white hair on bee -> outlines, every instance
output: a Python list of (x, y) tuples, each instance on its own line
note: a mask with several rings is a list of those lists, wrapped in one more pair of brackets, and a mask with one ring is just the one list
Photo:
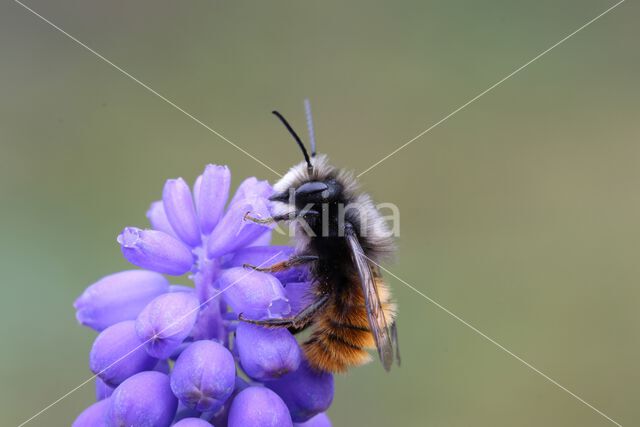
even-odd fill
[(360, 217), (361, 221), (359, 225), (360, 231), (359, 235), (362, 247), (369, 257), (378, 262), (390, 257), (395, 253), (396, 247), (393, 236), (386, 221), (379, 212), (369, 194), (361, 192), (351, 204), (353, 204)]

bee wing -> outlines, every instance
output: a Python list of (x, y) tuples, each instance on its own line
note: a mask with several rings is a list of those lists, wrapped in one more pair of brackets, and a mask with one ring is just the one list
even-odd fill
[(385, 370), (389, 371), (393, 361), (393, 346), (390, 332), (385, 317), (372, 270), (358, 239), (353, 229), (347, 226), (345, 236), (349, 246), (354, 263), (359, 275), (364, 296), (369, 325), (374, 338), (378, 353)]

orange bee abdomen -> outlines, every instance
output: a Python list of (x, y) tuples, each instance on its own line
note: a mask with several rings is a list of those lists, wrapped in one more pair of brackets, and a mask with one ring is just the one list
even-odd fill
[[(309, 339), (302, 346), (309, 364), (314, 368), (318, 370), (336, 373), (347, 371), (351, 367), (361, 365), (370, 361), (371, 357), (367, 350), (375, 347), (374, 339), (369, 327), (366, 308), (359, 282), (354, 278), (351, 291), (340, 296), (336, 295), (318, 315), (314, 322), (315, 328)], [(390, 322), (394, 315), (394, 305), (389, 300), (389, 295), (384, 283), (378, 280), (377, 284), (386, 317)]]

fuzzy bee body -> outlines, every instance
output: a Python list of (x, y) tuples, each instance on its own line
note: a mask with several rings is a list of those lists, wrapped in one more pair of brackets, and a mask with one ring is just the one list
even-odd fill
[[(334, 292), (333, 298), (314, 320), (314, 330), (310, 337), (303, 345), (303, 349), (310, 364), (317, 369), (332, 372), (345, 372), (348, 368), (369, 362), (371, 358), (366, 349), (375, 348), (376, 344), (370, 329), (363, 296), (357, 276), (348, 282), (343, 284), (344, 292)], [(386, 285), (381, 281), (377, 281), (378, 290), (380, 294), (386, 318), (392, 320), (395, 316), (395, 306), (390, 300)]]
[(312, 334), (302, 345), (309, 364), (315, 369), (332, 372), (343, 372), (350, 368), (367, 362), (371, 359), (367, 349), (376, 348), (385, 369), (390, 369), (396, 348), (396, 358), (399, 362), (395, 329), (396, 307), (377, 267), (378, 262), (394, 252), (394, 242), (384, 220), (367, 194), (360, 191), (355, 177), (350, 173), (332, 166), (324, 155), (309, 157), (303, 144), (283, 117), (274, 112), (284, 123), (297, 141), (305, 156), (305, 161), (293, 167), (274, 187), (275, 193), (271, 198), (274, 203), (273, 221), (291, 221), (294, 228), (295, 255), (289, 260), (261, 270), (266, 271), (278, 271), (303, 263), (308, 265), (312, 284), (309, 305), (291, 319), (243, 320), (270, 327), (286, 327), (295, 333), (312, 326)]

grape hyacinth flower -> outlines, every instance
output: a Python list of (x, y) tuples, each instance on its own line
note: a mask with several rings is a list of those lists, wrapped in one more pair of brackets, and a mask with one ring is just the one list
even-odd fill
[[(272, 230), (269, 226), (244, 220), (246, 212), (263, 217), (270, 216), (269, 196), (274, 192), (268, 182), (250, 178), (242, 182), (229, 202), (230, 176), (228, 167), (208, 165), (191, 189), (183, 179), (167, 180), (162, 193), (162, 200), (152, 203), (147, 213), (151, 228), (126, 227), (117, 237), (123, 257), (141, 269), (123, 271), (104, 277), (88, 287), (74, 303), (77, 321), (99, 332), (90, 351), (89, 366), (96, 377), (95, 392), (97, 402), (85, 409), (73, 423), (74, 427), (104, 426), (203, 427), (301, 426), (330, 427), (331, 423), (325, 413), (333, 398), (333, 378), (331, 374), (313, 371), (306, 362), (300, 347), (290, 331), (269, 329), (237, 321), (240, 312), (254, 319), (292, 317), (304, 306), (310, 284), (304, 267), (272, 274), (246, 269), (243, 264), (268, 266), (289, 258), (294, 251), (291, 247), (270, 245)], [(176, 285), (171, 282), (186, 274), (193, 285)]]

